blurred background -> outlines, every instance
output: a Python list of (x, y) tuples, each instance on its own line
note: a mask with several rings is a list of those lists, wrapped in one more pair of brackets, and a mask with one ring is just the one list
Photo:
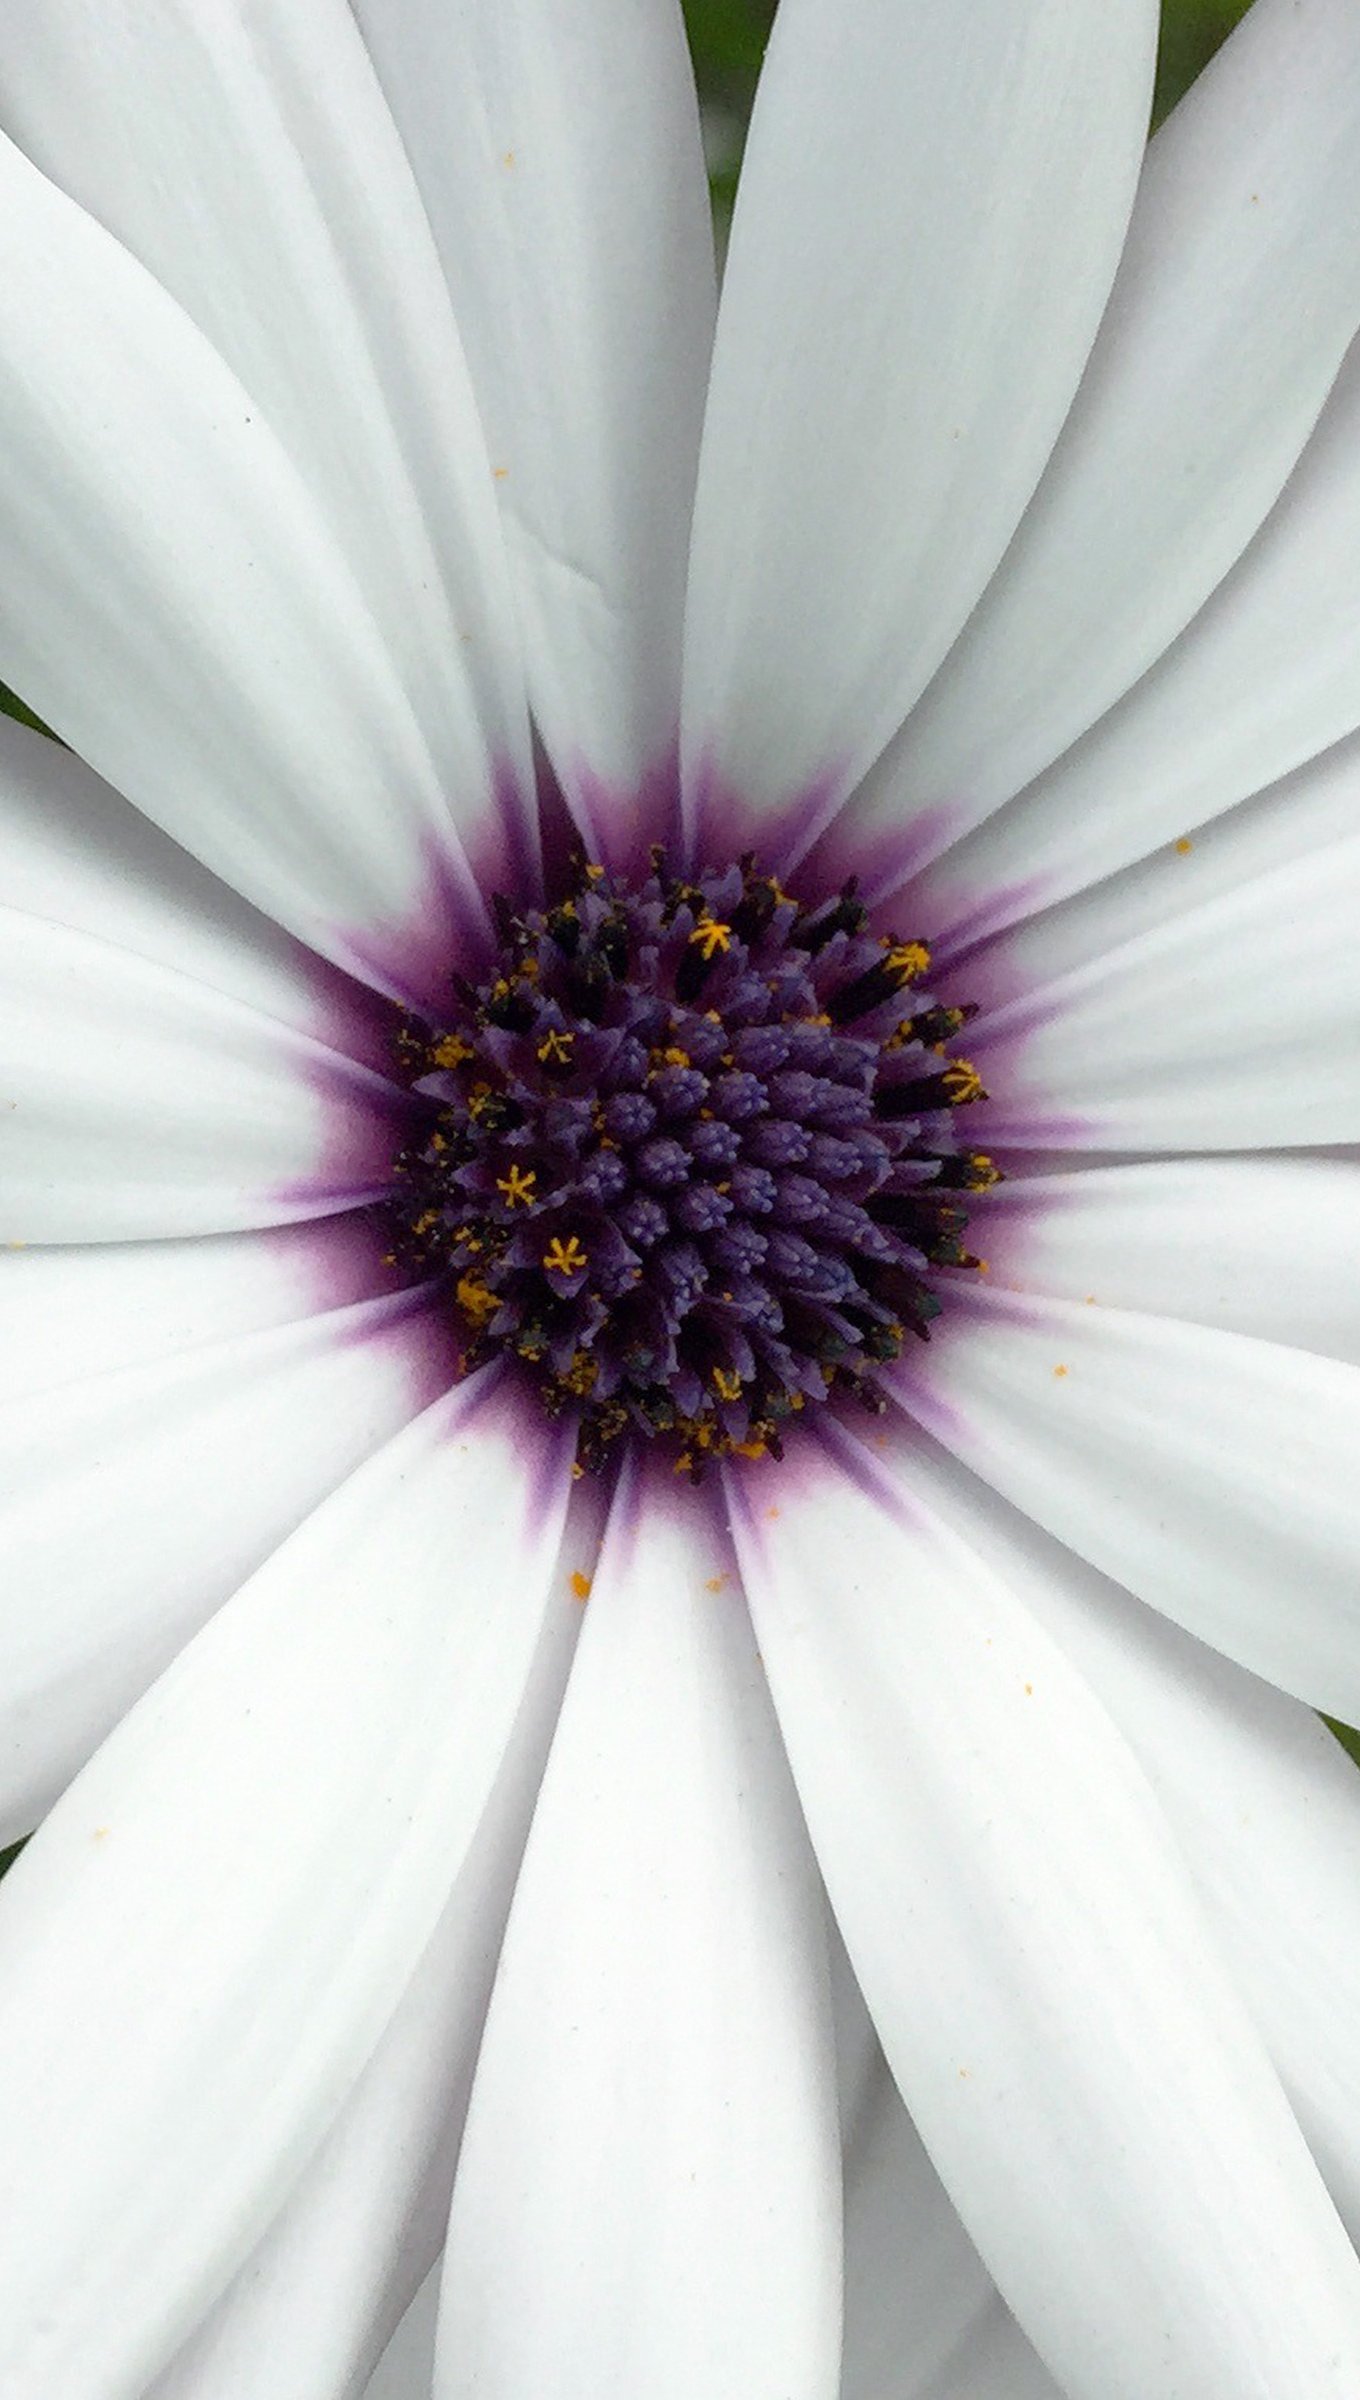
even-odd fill
[[(764, 48), (776, 13), (777, 0), (683, 0), (703, 106), (706, 145), (716, 220), (721, 234), (729, 221), (751, 105)], [(1168, 113), (1248, 7), (1250, 0), (1162, 0), (1160, 56), (1153, 119), (1154, 127)]]

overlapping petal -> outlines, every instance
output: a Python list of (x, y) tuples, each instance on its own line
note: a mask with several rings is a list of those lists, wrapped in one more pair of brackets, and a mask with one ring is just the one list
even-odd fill
[(852, 830), (862, 838), (903, 832), (917, 813), (957, 835), (1021, 789), (1119, 699), (1189, 622), (1239, 556), (1278, 496), (1316, 420), (1360, 318), (1360, 254), (1349, 233), (1360, 207), (1360, 22), (1348, 0), (1258, 0), (1151, 145), (1106, 315), (1061, 438), (996, 577), (935, 681), (855, 804)]
[(504, 1413), (492, 1373), (426, 1412), (311, 1518), (194, 1641), (71, 1787), (5, 1883), (8, 1965), (0, 2001), (6, 2140), (25, 2171), (25, 2201), (0, 2258), (0, 2392), (16, 2400), (68, 2400), (75, 2389), (135, 2400), (245, 2257), (354, 2086), (428, 1946), (499, 1770), (549, 1609), (569, 1478), (561, 1442), (532, 1447)]
[(670, 1488), (622, 1475), (520, 1878), (476, 2077), (446, 2250), (436, 2383), (441, 2399), (516, 2400), (526, 2391), (647, 2393), (649, 2400), (749, 2400), (754, 2393), (831, 2400), (839, 2358), (839, 2174), (830, 2011), (816, 1881), (726, 1542)]
[[(392, 2337), (399, 2351), (415, 2339), (393, 2331), (442, 2246), (467, 2099), (510, 1897), (582, 1613), (571, 1580), (594, 1569), (600, 1510), (579, 1493), (525, 1689), (489, 1799), (428, 1950), (348, 2102), (268, 2232), (147, 2400), (328, 2400), (355, 2389)], [(432, 2359), (426, 2345), (422, 2400), (429, 2400)]]
[(1145, 136), (1157, 13), (1149, 0), (1123, 0), (1096, 12), (1074, 0), (1045, 0), (1019, 15), (1002, 0), (868, 0), (848, 14), (819, 0), (782, 0), (756, 104), (726, 272), (702, 454), (686, 625), (684, 764), (689, 819), (734, 849), (754, 827), (790, 839), (786, 811), (799, 801), (804, 842), (872, 763), (952, 644), (1013, 534), (1070, 405), (1118, 262)]
[(5, 1188), (0, 1238), (9, 1243), (99, 1241), (250, 1229), (345, 1209), (386, 1192), (408, 1114), (403, 1094), (376, 1071), (180, 972), (58, 923), (0, 907), (0, 1150)]
[[(1004, 2295), (1069, 2400), (1171, 2400), (1175, 2393), (1259, 2390), (1279, 2400), (1346, 2391), (1360, 2370), (1360, 2269), (1251, 2022), (1211, 1942), (1183, 1862), (1147, 1782), (1105, 1711), (1018, 1594), (908, 1488), (897, 1492), (869, 1452), (846, 1440), (835, 1445), (837, 1481), (807, 1473), (768, 1503), (756, 1481), (729, 1482), (739, 1556), (782, 1729), (832, 1903), (898, 2085), (952, 2198)], [(1213, 2227), (1212, 2271), (1205, 2272), (1205, 2227)]]
[[(412, 1294), (319, 1310), (319, 1302), (259, 1331), (238, 1330), (135, 1366), (79, 1375), (41, 1393), (25, 1392), (0, 1409), (0, 1578), (5, 1602), (0, 1622), (0, 1841), (27, 1832), (93, 1750), (179, 1649), (316, 1504), (447, 1385), (455, 1363), (446, 1327)], [(251, 1306), (247, 1276), (240, 1305)]]
[(0, 122), (31, 159), (121, 241), (189, 313), (274, 429), (315, 498), (375, 620), (385, 652), (411, 701), (459, 832), (475, 846), (489, 801), (489, 762), (499, 764), (522, 817), (532, 792), (528, 732), (508, 578), (484, 436), (429, 228), (400, 142), (345, 0), (265, 0), (249, 9), (186, 9), (164, 0), (131, 11), (61, 0), (41, 12), (0, 62)]
[(174, 300), (120, 244), (0, 136), (0, 433), (8, 465), (0, 500), (0, 539), (8, 563), (0, 599), (0, 672), (95, 768), (224, 879), (328, 957), (403, 995), (431, 994), (461, 931), (484, 924), (482, 897), (458, 838), (435, 763), (364, 596), (309, 487), (258, 404)]
[(931, 1345), (928, 1363), (896, 1372), (893, 1390), (904, 1406), (987, 1482), (1077, 1553), (1198, 1636), (1288, 1691), (1351, 1722), (1360, 1711), (1355, 1561), (1360, 1545), (1360, 1498), (1351, 1466), (1360, 1443), (1360, 1370), (1350, 1364), (1237, 1333), (1091, 1304), (989, 1292), (958, 1298)]
[(580, 820), (607, 856), (636, 831), (637, 785), (670, 764), (676, 735), (684, 568), (714, 307), (712, 238), (693, 84), (677, 0), (600, 0), (583, 9), (543, 0), (354, 0), (356, 13), (415, 169), (471, 363), (511, 553), (536, 722)]

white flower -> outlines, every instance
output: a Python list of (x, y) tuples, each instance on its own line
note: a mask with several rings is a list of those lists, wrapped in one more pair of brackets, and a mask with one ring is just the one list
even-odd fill
[[(0, 723), (3, 1427), (0, 1840), (45, 1821), (0, 1893), (0, 2106), (10, 2180), (0, 2252), (1, 2400), (335, 2400), (357, 2394), (442, 2247), (437, 2400), (1349, 2400), (1360, 2356), (1360, 1786), (1313, 1708), (1358, 1718), (1360, 864), (1360, 19), (1351, 0), (1262, 0), (1142, 160), (1158, 11), (1136, 0), (784, 0), (753, 127), (713, 356), (711, 251), (692, 88), (672, 0), (47, 0), (11, 29), (0, 68), (0, 671), (70, 746)], [(448, 1025), (454, 972), (487, 975), (489, 895), (534, 907), (541, 823), (559, 896), (566, 801), (593, 859), (635, 886), (678, 791), (674, 873), (759, 859), (813, 905), (856, 873), (881, 933), (926, 938), (992, 1096), (969, 1113), (1009, 1180), (967, 1201), (988, 1272), (890, 1267), (944, 1303), (930, 1342), (882, 1368), (885, 1416), (808, 1406), (783, 1460), (726, 1458), (697, 1489), (623, 1442), (573, 1483), (593, 1367), (543, 1365), (524, 1302), (511, 1361), (451, 1382), (469, 1318), (419, 1275), (410, 1209), (384, 1262), (394, 1168), (446, 1121), (475, 1150), (467, 1078), (422, 1116), (386, 1047), (399, 1004)], [(475, 1323), (492, 1327), (513, 1233), (545, 1204), (549, 1150), (516, 1119), (522, 1179), (447, 1245)], [(836, 1147), (778, 1199), (788, 1277), (828, 1268)], [(737, 1441), (726, 1385), (775, 1401), (732, 1350), (681, 1408), (701, 1449)], [(371, 2388), (430, 2393), (428, 2304)], [(579, 1271), (564, 1247), (513, 1269), (566, 1303)], [(941, 1109), (892, 1168), (951, 1155)], [(525, 1387), (581, 1373), (556, 1421)]]

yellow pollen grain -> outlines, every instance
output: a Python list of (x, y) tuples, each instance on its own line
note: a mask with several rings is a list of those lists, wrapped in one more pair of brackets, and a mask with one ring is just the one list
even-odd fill
[[(732, 1443), (732, 1454), (757, 1461), (768, 1455), (768, 1444), (762, 1439), (758, 1439), (739, 1443)], [(777, 1516), (779, 1511), (772, 1509), (766, 1513), (771, 1517)]]
[(523, 1171), (517, 1164), (512, 1164), (507, 1177), (497, 1179), (497, 1188), (504, 1196), (507, 1207), (512, 1208), (519, 1203), (531, 1206), (535, 1197), (536, 1174), (534, 1170)]
[(671, 1046), (662, 1051), (661, 1056), (663, 1065), (680, 1068), (688, 1068), (692, 1063), (690, 1054), (680, 1046)]
[(500, 1304), (497, 1298), (479, 1278), (466, 1275), (459, 1279), (455, 1288), (458, 1305), (478, 1326), (495, 1314)]
[(741, 1396), (741, 1377), (733, 1370), (726, 1370), (719, 1366), (715, 1366), (712, 1372), (712, 1380), (719, 1395), (724, 1401), (734, 1402)]
[(1067, 1377), (1069, 1373), (1069, 1367), (1064, 1362), (1054, 1365), (1052, 1372), (1055, 1379), (1062, 1379)]
[(1193, 848), (1193, 842), (1190, 836), (1182, 836), (1175, 841), (1175, 850), (1182, 855), (1189, 854)]
[(952, 1105), (962, 1105), (985, 1097), (983, 1084), (975, 1066), (965, 1059), (954, 1059), (944, 1071), (942, 1081), (946, 1095)]
[(927, 971), (930, 964), (930, 952), (927, 944), (917, 941), (902, 943), (894, 943), (888, 948), (885, 963), (890, 972), (903, 984), (916, 980)]
[(731, 926), (714, 919), (708, 918), (695, 925), (688, 938), (690, 943), (700, 948), (705, 959), (711, 961), (714, 956), (727, 951), (731, 940)]
[(454, 1069), (474, 1056), (473, 1047), (457, 1034), (447, 1034), (435, 1043), (430, 1054), (434, 1066), (444, 1069)]
[(548, 1273), (570, 1277), (582, 1271), (588, 1265), (588, 1255), (576, 1235), (572, 1235), (565, 1240), (554, 1236), (543, 1256), (542, 1264)]
[(509, 471), (508, 467), (503, 465), (493, 468), (493, 479), (498, 480), (504, 480), (509, 476)]
[(592, 1580), (578, 1569), (571, 1573), (570, 1582), (572, 1593), (577, 1600), (583, 1602), (589, 1597), (592, 1586)]
[(602, 865), (598, 863), (593, 862), (586, 864), (585, 873), (586, 877), (592, 884), (603, 880), (605, 871)]
[(704, 1589), (710, 1593), (716, 1594), (725, 1589), (729, 1579), (725, 1573), (719, 1573), (706, 1580)]

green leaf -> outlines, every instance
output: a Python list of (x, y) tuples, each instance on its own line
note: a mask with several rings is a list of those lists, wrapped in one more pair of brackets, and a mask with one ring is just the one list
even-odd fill
[(1244, 14), (1251, 0), (1163, 0), (1157, 77), (1153, 108), (1154, 129), (1170, 112)]
[(21, 699), (0, 682), (0, 714), (5, 714), (30, 727), (55, 739), (50, 730)]
[(1356, 1764), (1360, 1766), (1360, 1732), (1324, 1715), (1324, 1721), (1336, 1738), (1347, 1751)]

